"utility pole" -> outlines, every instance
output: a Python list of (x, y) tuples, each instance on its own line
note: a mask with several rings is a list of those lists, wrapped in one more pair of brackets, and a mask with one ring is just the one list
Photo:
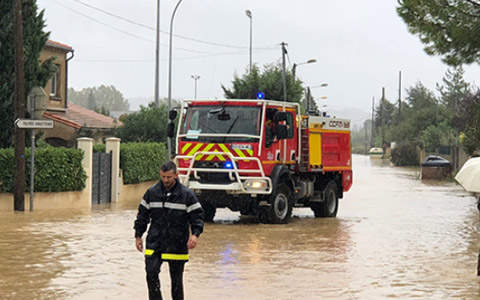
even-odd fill
[(159, 36), (160, 30), (160, 0), (157, 0), (157, 9), (156, 30), (156, 41), (155, 62), (155, 86), (154, 95), (155, 107), (159, 108), (159, 69), (160, 51), (159, 47), (160, 43), (160, 34)]
[(366, 156), (367, 154), (367, 142), (368, 138), (367, 127), (367, 121), (365, 121), (364, 124), (365, 137), (364, 146), (364, 152)]
[(384, 105), (386, 100), (385, 97), (385, 89), (386, 88), (382, 87), (382, 98), (380, 102), (380, 111), (381, 139), (381, 147), (383, 150), (383, 154), (382, 158), (384, 158), (386, 149), (384, 146), (385, 142), (385, 119), (386, 111)]
[(371, 148), (374, 147), (374, 107), (375, 99), (376, 98), (372, 97), (372, 116), (371, 121), (372, 119), (371, 132)]
[[(35, 143), (35, 130), (31, 128), (31, 148), (30, 181), (30, 202), (29, 211), (33, 211), (34, 193), (34, 187), (35, 169), (34, 165)], [(33, 95), (28, 97), (28, 100), (30, 104), (30, 108), (31, 119), (34, 120), (35, 118), (35, 96)]]
[[(21, 0), (16, 0), (14, 10), (14, 17), (15, 35), (14, 34), (15, 54), (15, 119), (21, 118), (25, 118), (25, 86), (23, 40), (23, 28), (22, 7)], [(14, 177), (14, 211), (25, 211), (25, 200), (24, 202), (25, 192), (25, 130), (15, 126), (14, 133), (15, 172)]]
[(402, 81), (402, 73), (403, 72), (399, 71), (399, 101), (398, 99), (399, 107), (399, 124), (401, 121), (401, 97)]
[(287, 101), (287, 96), (286, 77), (286, 64), (285, 57), (287, 53), (286, 46), (287, 44), (284, 42), (281, 43), (282, 49), (282, 65), (283, 69), (282, 76), (283, 94), (283, 100), (286, 101)]

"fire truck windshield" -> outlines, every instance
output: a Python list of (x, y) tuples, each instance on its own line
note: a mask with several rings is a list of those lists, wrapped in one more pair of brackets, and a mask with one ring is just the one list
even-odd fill
[(182, 137), (182, 140), (190, 140), (214, 142), (229, 142), (242, 141), (240, 142), (252, 141), (259, 138), (260, 132), (260, 122), (261, 108), (257, 106), (210, 106), (189, 106), (183, 121), (182, 134), (187, 135)]

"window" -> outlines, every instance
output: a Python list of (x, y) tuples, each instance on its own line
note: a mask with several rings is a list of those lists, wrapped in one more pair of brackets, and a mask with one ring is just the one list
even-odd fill
[(56, 97), (60, 97), (60, 65), (57, 65), (56, 63), (56, 71), (53, 75), (49, 82), (50, 86), (50, 96)]
[(286, 120), (288, 131), (288, 139), (290, 139), (294, 137), (294, 123), (293, 114), (291, 113), (287, 113), (287, 120)]
[[(183, 134), (193, 134), (183, 139), (187, 140), (192, 139), (213, 142), (234, 142), (249, 141), (258, 137), (260, 133), (260, 120), (261, 108), (257, 106), (245, 105), (246, 106), (227, 105), (223, 106), (219, 105), (200, 105), (189, 107), (183, 123)], [(222, 134), (222, 136), (212, 137), (207, 134)], [(247, 135), (242, 137), (238, 135)]]

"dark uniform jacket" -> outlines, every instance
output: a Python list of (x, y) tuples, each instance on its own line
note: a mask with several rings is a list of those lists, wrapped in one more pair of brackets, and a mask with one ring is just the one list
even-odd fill
[(189, 238), (189, 226), (192, 233), (198, 237), (203, 231), (203, 210), (194, 193), (183, 185), (177, 179), (175, 184), (168, 193), (161, 181), (149, 188), (140, 203), (138, 210), (137, 218), (134, 224), (135, 233), (135, 237), (141, 237), (146, 230), (148, 223), (151, 223), (146, 240), (146, 246), (145, 255), (152, 255), (153, 252), (168, 256), (165, 260), (169, 260), (168, 255), (173, 256), (180, 254), (188, 254), (187, 242)]

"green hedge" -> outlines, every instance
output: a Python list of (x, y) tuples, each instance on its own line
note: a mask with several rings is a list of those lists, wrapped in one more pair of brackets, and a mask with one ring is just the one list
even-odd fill
[(105, 153), (106, 149), (106, 145), (104, 144), (97, 144), (93, 146), (93, 149), (92, 149), (94, 153)]
[(123, 180), (125, 184), (133, 184), (148, 181), (159, 180), (159, 171), (162, 164), (167, 158), (167, 151), (164, 143), (123, 143), (120, 147), (120, 167), (123, 171)]
[(417, 152), (416, 147), (412, 142), (406, 141), (407, 142), (402, 142), (398, 144), (394, 149), (392, 149), (391, 155), (391, 159), (392, 163), (396, 166), (419, 166), (419, 158)]
[[(78, 149), (62, 148), (47, 147), (45, 148), (37, 148), (35, 151), (35, 192), (79, 191), (84, 189), (87, 177), (82, 165), (83, 155), (83, 151)], [(0, 179), (0, 192), (13, 192), (14, 186), (14, 172), (15, 168), (14, 153), (14, 149), (0, 149)], [(28, 192), (30, 188), (30, 148), (25, 148), (26, 166), (26, 188)]]

